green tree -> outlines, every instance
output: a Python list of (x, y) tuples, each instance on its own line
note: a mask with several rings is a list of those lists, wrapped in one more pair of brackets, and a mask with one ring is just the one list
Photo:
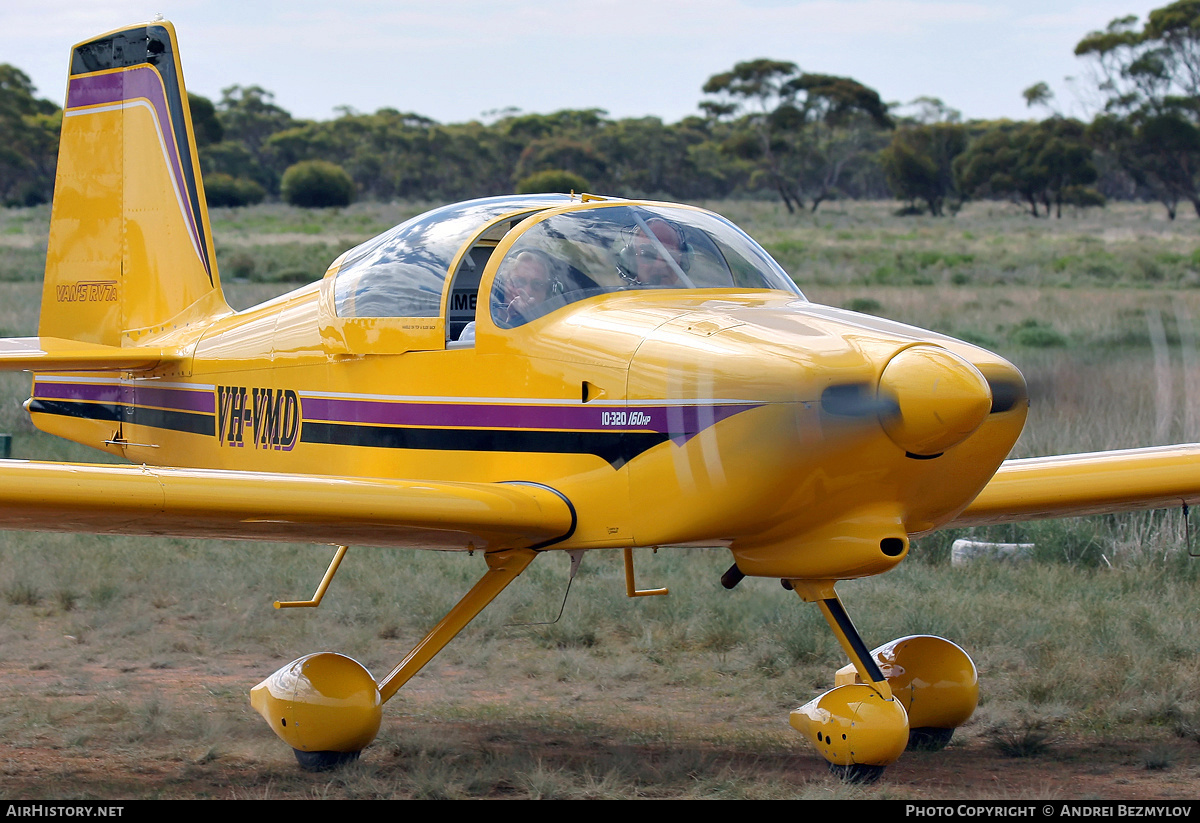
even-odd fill
[(1022, 95), (1026, 102), (1027, 107), (1042, 106), (1046, 107), (1051, 106), (1054, 95), (1047, 83), (1043, 82), (1039, 82), (1023, 90)]
[(1173, 220), (1179, 200), (1189, 201), (1200, 216), (1200, 0), (1181, 0), (1151, 12), (1144, 27), (1139, 28), (1136, 15), (1113, 19), (1104, 31), (1091, 32), (1076, 45), (1075, 54), (1091, 61), (1099, 76), (1099, 88), (1105, 98), (1105, 114), (1093, 123), (1092, 134), (1103, 151), (1125, 170), (1143, 191), (1160, 200)]
[(968, 132), (966, 126), (960, 123), (945, 122), (902, 126), (894, 132), (889, 146), (880, 153), (880, 162), (893, 195), (909, 202), (911, 208), (918, 202), (923, 202), (930, 215), (942, 216), (948, 200), (953, 204), (960, 200), (954, 174), (954, 161), (967, 148)]
[(1140, 193), (1154, 198), (1164, 206), (1170, 219), (1175, 220), (1180, 201), (1195, 201), (1195, 182), (1200, 176), (1200, 130), (1185, 118), (1175, 113), (1160, 114), (1139, 113), (1126, 117), (1106, 113), (1096, 118), (1087, 130), (1092, 143), (1132, 179)]
[(497, 125), (506, 135), (524, 144), (532, 141), (565, 134), (584, 135), (594, 134), (603, 127), (606, 111), (598, 108), (576, 110), (572, 109), (561, 110), (550, 114), (515, 114), (500, 121)]
[(586, 179), (573, 172), (559, 169), (549, 169), (536, 172), (518, 181), (515, 192), (519, 194), (544, 193), (580, 193), (588, 191), (590, 187)]
[(320, 160), (309, 160), (291, 166), (284, 172), (281, 183), (281, 193), (286, 202), (292, 205), (305, 208), (321, 208), (347, 206), (354, 198), (354, 183), (350, 176), (338, 165)]
[(1043, 206), (1048, 217), (1053, 207), (1060, 218), (1063, 203), (1095, 201), (1082, 193), (1096, 179), (1097, 173), (1091, 158), (1092, 150), (1085, 138), (1085, 126), (1077, 120), (1052, 118), (1045, 121), (1016, 123), (1003, 121), (992, 124), (953, 162), (958, 188), (967, 196), (1009, 197), (1027, 204), (1033, 217), (1039, 216), (1039, 206)]
[(198, 148), (221, 142), (224, 136), (224, 129), (217, 115), (216, 108), (210, 99), (188, 92), (188, 97), (196, 143)]
[(372, 114), (346, 114), (332, 121), (300, 123), (269, 138), (266, 147), (276, 163), (291, 165), (305, 160), (324, 159), (342, 166), (365, 196), (386, 199), (398, 197), (445, 200), (511, 192), (521, 145), (506, 137), (500, 125), (488, 127), (476, 122), (443, 126), (423, 116), (384, 108)]
[(266, 191), (254, 181), (243, 178), (234, 178), (226, 174), (216, 173), (204, 177), (204, 185), (207, 204), (211, 207), (234, 207), (251, 205), (259, 203), (265, 199)]
[(267, 140), (273, 134), (291, 127), (295, 122), (289, 113), (274, 104), (274, 94), (257, 86), (244, 87), (236, 85), (222, 89), (222, 98), (216, 107), (225, 138), (242, 143), (253, 155), (258, 156)]
[(1045, 168), (1046, 182), (1043, 199), (1048, 216), (1051, 202), (1054, 206), (1056, 218), (1061, 218), (1063, 205), (1067, 203), (1075, 205), (1102, 205), (1104, 201), (1090, 186), (1097, 180), (1098, 174), (1092, 159), (1093, 149), (1086, 137), (1086, 125), (1075, 119), (1056, 117), (1039, 122), (1035, 138), (1040, 144), (1033, 161), (1040, 168)]
[(277, 193), (279, 188), (279, 175), (274, 159), (270, 165), (257, 160), (242, 142), (231, 140), (222, 140), (221, 142), (203, 146), (198, 148), (202, 171), (206, 177), (215, 174), (225, 174), (232, 178), (251, 180), (268, 192)]
[(702, 89), (713, 98), (700, 105), (715, 120), (728, 119), (740, 114), (735, 130), (725, 141), (725, 150), (755, 163), (758, 182), (775, 190), (791, 213), (807, 205), (814, 211), (835, 192), (843, 175), (874, 148), (871, 144), (880, 130), (893, 127), (886, 106), (875, 91), (850, 78), (801, 72), (793, 63), (762, 58), (736, 64), (731, 71), (711, 76)]
[(583, 179), (602, 179), (608, 166), (607, 160), (590, 141), (585, 141), (566, 136), (552, 136), (534, 140), (529, 143), (520, 154), (514, 174), (514, 179), (520, 180), (540, 171), (548, 170), (569, 172)]
[(35, 97), (35, 88), (27, 75), (12, 65), (0, 64), (0, 141), (0, 201), (7, 205), (31, 205), (47, 201), (52, 197), (62, 113), (54, 103)]
[(216, 106), (217, 116), (222, 132), (222, 140), (206, 147), (201, 153), (202, 161), (206, 159), (215, 171), (253, 180), (270, 192), (278, 191), (281, 171), (285, 168), (271, 152), (267, 143), (271, 136), (294, 126), (296, 122), (289, 113), (274, 103), (274, 95), (258, 86), (244, 87), (236, 85), (222, 89), (222, 99)]
[(719, 151), (719, 138), (713, 131), (714, 122), (695, 115), (670, 126), (656, 117), (632, 118), (609, 122), (591, 140), (607, 161), (606, 174), (593, 180), (599, 191), (616, 195), (664, 198), (699, 199), (728, 196), (745, 175), (740, 161)]

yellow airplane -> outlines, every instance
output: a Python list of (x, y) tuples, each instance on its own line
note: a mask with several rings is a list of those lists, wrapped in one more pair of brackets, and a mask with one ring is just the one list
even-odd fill
[(1005, 461), (1026, 420), (1028, 398), (1021, 372), (997, 355), (943, 335), (810, 302), (762, 248), (723, 217), (689, 206), (582, 195), (507, 196), (450, 205), (414, 218), (339, 256), (320, 281), (240, 313), (231, 310), (222, 295), (174, 28), (160, 20), (92, 37), (72, 49), (38, 337), (0, 340), (0, 368), (34, 372), (27, 412), (42, 430), (127, 458), (130, 466), (0, 461), (0, 526), (23, 529), (325, 542), (340, 546), (313, 600), (283, 606), (318, 604), (348, 544), (478, 552), (487, 563), (479, 581), (391, 672), (377, 680), (356, 661), (330, 652), (301, 657), (252, 690), (251, 703), (307, 769), (323, 769), (353, 758), (377, 735), (384, 704), (543, 551), (568, 551), (575, 567), (586, 550), (624, 549), (629, 593), (635, 596), (632, 547), (714, 546), (732, 553), (727, 588), (746, 575), (774, 578), (819, 607), (850, 661), (829, 691), (791, 713), (791, 722), (838, 773), (855, 780), (872, 780), (910, 745), (941, 747), (976, 708), (977, 670), (964, 650), (942, 637), (904, 637), (870, 651), (840, 604), (836, 582), (885, 572), (906, 558), (912, 537), (950, 526), (1165, 506), (1200, 500), (1200, 446)]

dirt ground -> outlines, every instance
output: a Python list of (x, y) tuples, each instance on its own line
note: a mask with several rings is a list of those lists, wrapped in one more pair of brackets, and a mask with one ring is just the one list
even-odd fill
[[(360, 797), (356, 792), (342, 790), (329, 775), (301, 775), (286, 750), (268, 760), (232, 755), (205, 764), (169, 748), (148, 748), (135, 753), (27, 747), (0, 743), (0, 779), (5, 799), (288, 799)], [(952, 749), (941, 756), (908, 754), (890, 768), (877, 785), (856, 790), (862, 799), (946, 800), (965, 799), (1020, 800), (1194, 800), (1200, 788), (1200, 772), (1193, 757), (1183, 755), (1166, 771), (1148, 771), (1143, 764), (1136, 743), (1097, 745), (1080, 742), (1061, 746), (1054, 757), (1020, 760), (999, 758), (994, 751), (978, 745)], [(797, 797), (806, 784), (830, 780), (815, 756), (799, 753), (764, 763), (760, 755), (752, 756), (768, 778), (797, 785)], [(367, 751), (357, 769), (373, 766), (376, 779), (387, 780), (391, 769), (384, 754)], [(746, 758), (735, 751), (713, 752), (713, 763), (736, 763)], [(645, 788), (640, 794), (647, 797), (675, 797), (675, 792)], [(512, 796), (513, 790), (499, 785), (491, 795), (498, 799)], [(466, 732), (459, 724), (450, 724), (456, 734)]]
[[(603, 712), (585, 732), (511, 708), (524, 703), (520, 695), (477, 686), (452, 696), (460, 711), (449, 712), (444, 677), (418, 678), (386, 712), (380, 737), (359, 762), (336, 774), (302, 774), (285, 746), (273, 737), (249, 707), (244, 695), (264, 675), (262, 660), (223, 658), (218, 668), (208, 662), (162, 670), (94, 664), (65, 672), (39, 669), (11, 659), (0, 665), (5, 724), (0, 738), (0, 797), (7, 799), (254, 799), (460, 796), (486, 760), (502, 774), (506, 767), (558, 773), (602, 773), (614, 763), (632, 764), (639, 776), (614, 794), (635, 797), (720, 796), (704, 782), (718, 775), (738, 775), (740, 796), (830, 797), (875, 799), (1108, 800), (1193, 799), (1200, 796), (1200, 744), (1165, 734), (1154, 740), (1059, 739), (1040, 757), (1002, 757), (985, 737), (965, 729), (945, 752), (907, 752), (873, 787), (844, 787), (828, 775), (823, 761), (777, 718), (723, 720), (706, 723), (712, 705), (693, 706), (672, 723), (670, 739), (646, 736), (640, 712)], [(580, 788), (568, 778), (549, 788), (504, 774), (466, 792), (473, 797), (612, 796), (613, 790)], [(413, 768), (427, 769), (430, 760), (445, 771), (440, 779), (459, 788), (460, 795), (413, 779)], [(659, 695), (659, 704), (687, 704), (687, 695)]]

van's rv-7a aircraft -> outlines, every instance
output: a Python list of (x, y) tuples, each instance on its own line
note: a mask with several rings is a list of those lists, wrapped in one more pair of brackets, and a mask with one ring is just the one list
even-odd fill
[[(325, 768), (356, 756), (377, 735), (385, 703), (542, 552), (597, 550), (662, 546), (723, 546), (735, 561), (721, 581), (730, 588), (746, 575), (775, 578), (820, 609), (849, 659), (834, 688), (792, 712), (791, 721), (835, 770), (852, 779), (872, 779), (914, 742), (940, 747), (972, 713), (979, 695), (975, 665), (960, 647), (936, 636), (905, 637), (869, 651), (837, 598), (836, 582), (885, 572), (905, 559), (912, 537), (945, 527), (1169, 506), (1200, 501), (1200, 446), (1184, 446), (1006, 461), (1027, 417), (1026, 381), (1012, 364), (977, 346), (917, 328), (810, 303), (767, 253), (727, 220), (689, 206), (588, 196), (544, 195), (498, 197), (452, 205), (421, 215), (341, 255), (320, 281), (239, 313), (222, 296), (174, 28), (161, 20), (97, 36), (72, 49), (38, 337), (0, 340), (0, 368), (34, 372), (28, 412), (39, 429), (130, 459), (131, 466), (0, 461), (0, 527), (20, 529), (278, 540), (479, 552), (487, 561), (481, 579), (390, 673), (378, 680), (349, 657), (323, 652), (287, 664), (251, 691), (251, 703), (307, 768)], [(512, 296), (510, 284), (529, 264), (544, 293), (539, 303)]]

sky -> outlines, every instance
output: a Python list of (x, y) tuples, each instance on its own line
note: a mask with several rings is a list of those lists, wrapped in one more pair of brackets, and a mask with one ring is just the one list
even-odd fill
[(69, 47), (96, 34), (162, 15), (177, 27), (187, 89), (216, 101), (228, 85), (259, 86), (274, 94), (276, 103), (297, 118), (324, 120), (338, 116), (340, 106), (368, 114), (384, 107), (420, 114), (443, 123), (492, 120), (505, 108), (544, 113), (566, 108), (600, 108), (614, 118), (656, 116), (669, 123), (697, 113), (705, 80), (743, 61), (761, 57), (790, 61), (809, 72), (847, 76), (875, 89), (886, 102), (905, 103), (922, 96), (938, 98), (968, 118), (1041, 118), (1047, 111), (1027, 109), (1021, 91), (1040, 81), (1050, 84), (1060, 113), (1087, 118), (1094, 112), (1088, 63), (1073, 57), (1074, 44), (1113, 19), (1131, 14), (1140, 18), (1169, 1), (1111, 0), (512, 0), (443, 0), (439, 3), (379, 0), (4, 0), (0, 5), (0, 63), (11, 63), (30, 76), (40, 97), (63, 103)]

